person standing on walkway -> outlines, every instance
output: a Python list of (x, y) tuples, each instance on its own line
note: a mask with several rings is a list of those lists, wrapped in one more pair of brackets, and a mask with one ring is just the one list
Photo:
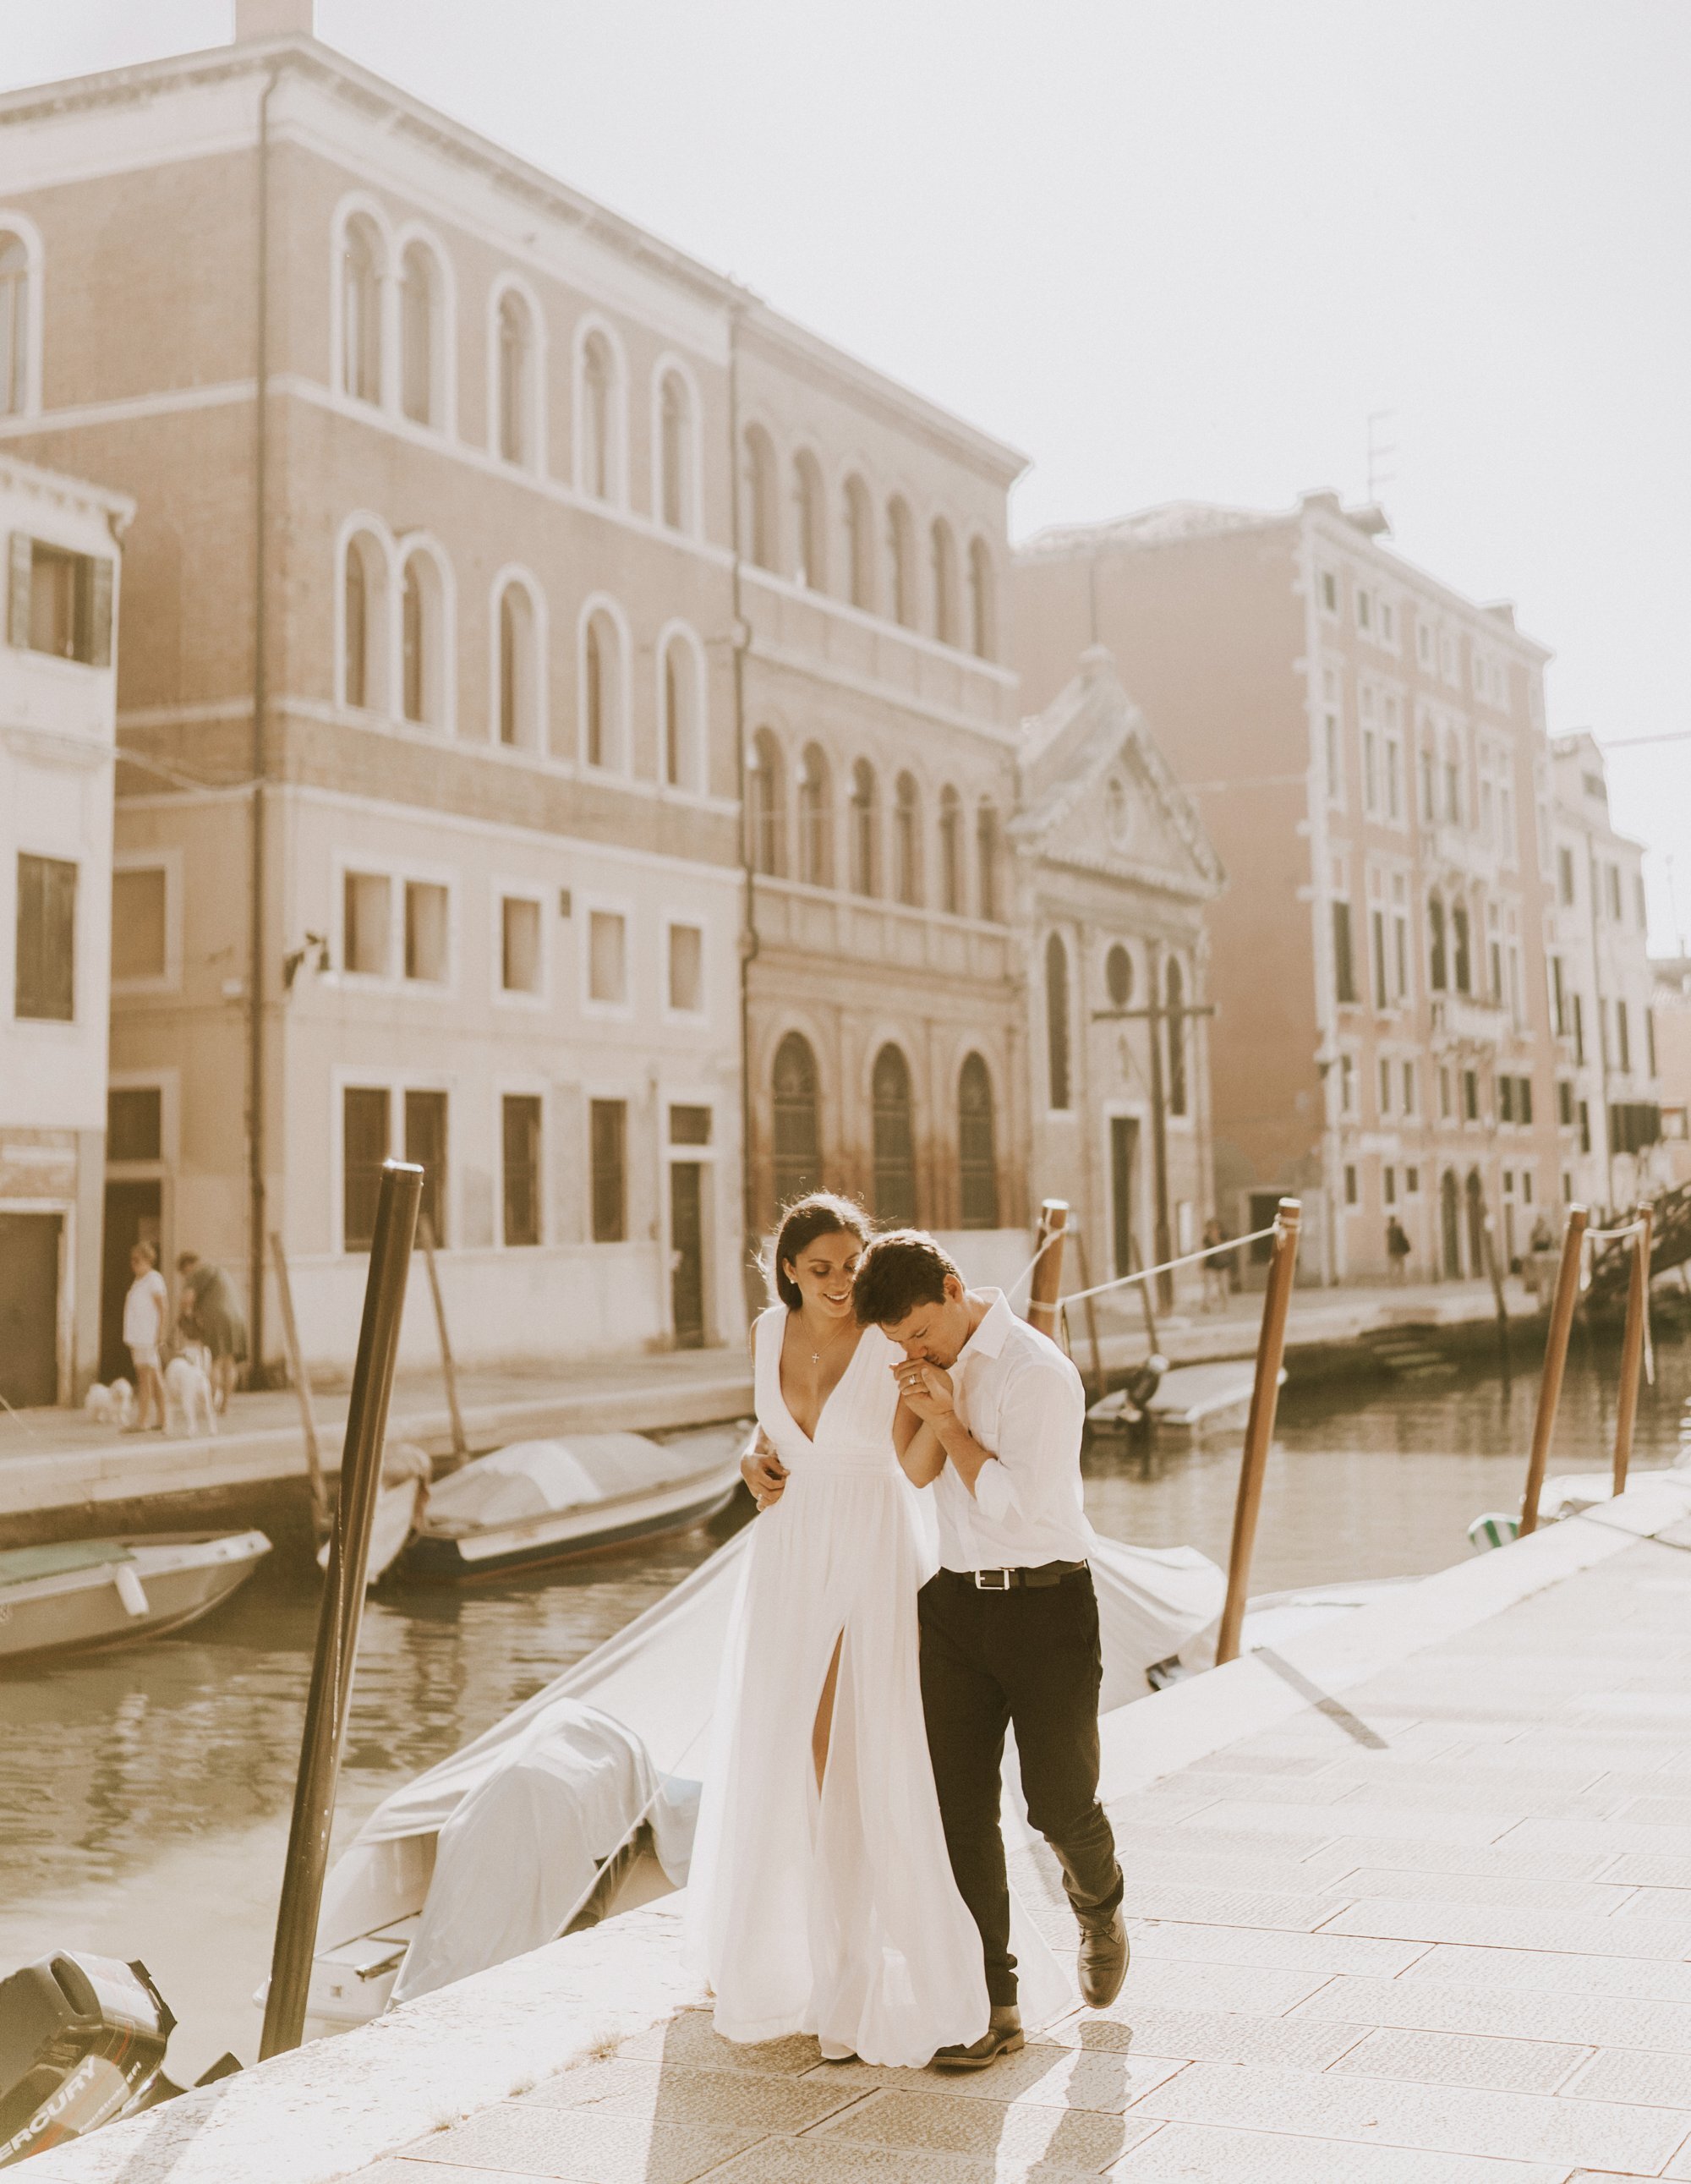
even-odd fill
[(169, 1301), (165, 1282), (159, 1268), (159, 1249), (155, 1242), (140, 1241), (132, 1248), (130, 1258), (133, 1279), (125, 1298), (123, 1319), (123, 1340), (129, 1350), (136, 1378), (136, 1408), (134, 1420), (125, 1431), (136, 1432), (147, 1429), (149, 1408), (153, 1411), (158, 1429), (164, 1431), (165, 1418), (161, 1351), (168, 1320)]
[(974, 2042), (939, 2050), (942, 2067), (976, 2069), (1023, 2045), (1001, 1815), (1001, 1767), (1007, 1727), (1014, 1726), (1028, 1819), (1054, 1851), (1080, 1930), (1079, 1981), (1087, 2003), (1102, 2008), (1119, 1993), (1128, 1963), (1122, 1875), (1110, 1823), (1099, 1800), (1101, 1645), (1079, 1463), (1085, 1393), (1072, 1361), (1015, 1312), (1000, 1290), (967, 1289), (955, 1264), (930, 1235), (906, 1229), (873, 1237), (857, 1266), (852, 1297), (858, 1321), (879, 1329), (904, 1351), (893, 1374), (904, 1405), (936, 1431), (946, 1461), (933, 1485), (942, 1566), (918, 1596), (922, 1702), (947, 1846), (957, 1885), (981, 1934), (992, 2013), (987, 2031)]
[(1202, 1266), (1202, 1309), (1226, 1311), (1230, 1298), (1232, 1254), (1217, 1250), (1229, 1241), (1227, 1232), (1219, 1217), (1212, 1216), (1204, 1226), (1201, 1242), (1204, 1250), (1216, 1254), (1204, 1260)]
[(178, 1318), (179, 1330), (186, 1339), (203, 1344), (210, 1354), (213, 1401), (218, 1413), (225, 1412), (236, 1378), (237, 1362), (248, 1353), (244, 1318), (232, 1282), (222, 1268), (202, 1259), (191, 1251), (180, 1255), (176, 1267), (181, 1284)]
[(1386, 1243), (1390, 1280), (1396, 1285), (1402, 1285), (1406, 1279), (1407, 1262), (1412, 1250), (1411, 1240), (1394, 1212), (1388, 1218), (1386, 1233)]

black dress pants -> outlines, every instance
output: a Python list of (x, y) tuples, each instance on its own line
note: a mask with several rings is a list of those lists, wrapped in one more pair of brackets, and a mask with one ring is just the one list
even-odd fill
[(1098, 1799), (1101, 1656), (1096, 1597), (1090, 1571), (1076, 1571), (1051, 1586), (978, 1591), (971, 1578), (942, 1568), (919, 1594), (921, 1681), (927, 1737), (949, 1858), (959, 1889), (982, 1934), (990, 2002), (996, 2007), (1016, 2001), (1015, 1961), (1010, 1950), (1010, 1896), (1001, 1827), (1001, 1769), (1006, 1728), (1013, 1724), (1030, 1823), (1048, 1840), (1060, 1863), (1069, 1901), (1078, 1914), (1115, 1910), (1122, 1901), (1123, 1884), (1112, 1831)]

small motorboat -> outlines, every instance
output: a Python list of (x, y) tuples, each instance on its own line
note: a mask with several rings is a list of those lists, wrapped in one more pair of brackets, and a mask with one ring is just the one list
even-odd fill
[(739, 1462), (749, 1427), (739, 1424), (686, 1433), (662, 1441), (626, 1431), (522, 1441), (475, 1459), (431, 1490), (421, 1525), (403, 1553), (401, 1566), (409, 1574), (451, 1579), (478, 1578), (549, 1563), (691, 1527), (723, 1508), (740, 1484)]
[[(410, 1539), (423, 1524), (431, 1493), (431, 1465), (426, 1452), (414, 1444), (392, 1441), (384, 1447), (381, 1483), (372, 1523), (365, 1582), (374, 1586), (397, 1561)], [(322, 1541), (316, 1557), (320, 1567), (326, 1570), (330, 1555), (330, 1540)]]
[[(1252, 1396), (1255, 1369), (1252, 1360), (1223, 1361), (1151, 1371), (1160, 1361), (1154, 1357), (1128, 1378), (1127, 1384), (1093, 1404), (1087, 1412), (1088, 1424), (1099, 1429), (1148, 1423), (1158, 1431), (1191, 1434), (1242, 1419)], [(1288, 1376), (1282, 1366), (1277, 1384), (1283, 1387)], [(1148, 1386), (1139, 1376), (1149, 1375)]]
[(214, 1609), (242, 1584), (271, 1546), (264, 1532), (253, 1530), (236, 1534), (179, 1534), (69, 1541), (0, 1551), (0, 1665), (44, 1655), (120, 1646), (179, 1630)]

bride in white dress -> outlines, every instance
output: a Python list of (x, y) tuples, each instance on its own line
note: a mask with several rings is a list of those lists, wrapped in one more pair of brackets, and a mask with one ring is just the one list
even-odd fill
[(981, 1938), (952, 1877), (932, 1778), (919, 1681), (916, 1593), (931, 1568), (911, 1478), (932, 1479), (939, 1462), (899, 1400), (891, 1367), (904, 1353), (876, 1328), (858, 1329), (851, 1306), (851, 1276), (869, 1231), (862, 1213), (848, 1201), (819, 1194), (788, 1211), (776, 1245), (778, 1301), (759, 1317), (754, 1329), (756, 1411), (762, 1434), (788, 1474), (778, 1499), (759, 1514), (730, 1638), (689, 1884), (691, 1953), (715, 1988), (716, 2030), (739, 2042), (813, 2033), (827, 2057), (888, 2065), (923, 2065), (939, 2047), (977, 2040), (989, 2019)]

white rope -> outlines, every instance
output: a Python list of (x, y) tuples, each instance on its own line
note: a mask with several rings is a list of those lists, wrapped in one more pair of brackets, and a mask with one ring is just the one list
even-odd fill
[(1059, 1301), (1065, 1306), (1132, 1284), (1146, 1281), (1159, 1274), (1224, 1254), (1277, 1234), (1277, 1223), (1222, 1242), (1082, 1290), (1065, 1294)]
[(1036, 1251), (1027, 1264), (1004, 1290), (1006, 1302), (1013, 1302), (1024, 1284), (1028, 1282), (1042, 1258), (1068, 1231), (1061, 1228), (1053, 1229)]
[(1641, 1234), (1644, 1224), (1640, 1218), (1623, 1226), (1610, 1229), (1588, 1228), (1584, 1234), (1587, 1243), (1594, 1243), (1620, 1240)]

